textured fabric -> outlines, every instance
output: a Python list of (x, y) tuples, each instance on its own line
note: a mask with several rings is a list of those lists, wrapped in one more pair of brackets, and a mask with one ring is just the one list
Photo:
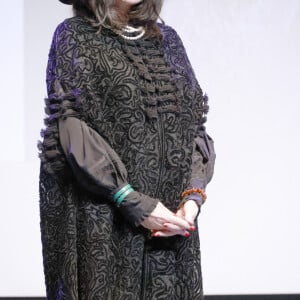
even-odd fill
[[(65, 120), (70, 117), (79, 119), (101, 136), (120, 158), (127, 171), (127, 180), (144, 198), (138, 201), (152, 201), (158, 199), (174, 212), (179, 205), (181, 192), (188, 187), (192, 178), (199, 175), (206, 184), (212, 175), (213, 154), (209, 155), (211, 162), (203, 157), (198, 159), (207, 149), (212, 152), (212, 147), (203, 148), (202, 142), (197, 149), (194, 141), (207, 137), (203, 125), (208, 108), (207, 97), (203, 95), (189, 63), (183, 46), (176, 32), (168, 26), (161, 25), (162, 39), (142, 39), (135, 41), (127, 41), (109, 30), (103, 29), (100, 34), (79, 16), (64, 21), (56, 30), (50, 52), (47, 74), (48, 97), (46, 101), (46, 128), (42, 131), (43, 141), (39, 144), (41, 161), (40, 184), (40, 208), (45, 278), (48, 299), (173, 299), (203, 299), (200, 251), (198, 231), (192, 232), (190, 237), (150, 238), (146, 229), (131, 223), (124, 212), (112, 203), (110, 196), (90, 189), (79, 181), (74, 168), (66, 156), (59, 138), (59, 120)], [(202, 169), (198, 173), (199, 163)]]
[[(86, 123), (74, 117), (70, 117), (63, 120), (59, 119), (59, 132), (60, 142), (68, 161), (77, 180), (85, 189), (99, 195), (99, 196), (112, 198), (115, 193), (127, 184), (127, 172), (124, 165), (121, 161), (119, 157), (115, 152), (104, 140), (99, 134), (85, 124)], [(151, 213), (156, 206), (159, 200), (134, 191), (127, 196), (118, 208), (118, 209), (131, 224), (138, 226)]]

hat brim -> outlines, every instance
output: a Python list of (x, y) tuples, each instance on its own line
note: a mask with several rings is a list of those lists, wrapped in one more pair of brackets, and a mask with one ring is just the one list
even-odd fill
[(73, 0), (58, 0), (64, 4), (72, 5), (73, 4)]

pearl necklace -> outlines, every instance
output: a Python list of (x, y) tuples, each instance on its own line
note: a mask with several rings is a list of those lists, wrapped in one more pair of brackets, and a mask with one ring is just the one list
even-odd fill
[[(145, 29), (142, 27), (141, 26), (136, 28), (131, 26), (127, 25), (119, 35), (123, 37), (124, 39), (131, 40), (136, 40), (142, 37), (145, 33)], [(137, 33), (138, 34), (133, 36), (129, 35), (126, 35), (126, 33), (133, 34), (133, 33)]]

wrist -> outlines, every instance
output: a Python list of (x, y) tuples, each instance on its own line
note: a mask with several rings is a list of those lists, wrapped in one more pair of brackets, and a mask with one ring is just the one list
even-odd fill
[(121, 204), (130, 193), (134, 192), (134, 190), (130, 184), (126, 184), (116, 189), (118, 190), (113, 191), (112, 195), (112, 199), (115, 204), (119, 207)]
[(144, 194), (140, 193), (136, 191), (133, 191), (128, 194), (120, 204), (118, 207), (119, 210), (126, 219), (131, 223), (136, 226), (139, 226), (152, 212), (156, 207), (159, 201), (158, 199), (154, 198), (152, 198)]
[(197, 193), (193, 193), (191, 194), (186, 196), (185, 199), (186, 197), (185, 201), (192, 200), (196, 202), (199, 207), (203, 205), (205, 201), (203, 197), (201, 197), (203, 196)]
[(178, 207), (179, 208), (183, 206), (187, 201), (194, 201), (197, 205), (200, 208), (203, 204), (204, 202), (202, 197), (196, 194), (192, 194), (192, 195), (185, 196), (181, 201)]

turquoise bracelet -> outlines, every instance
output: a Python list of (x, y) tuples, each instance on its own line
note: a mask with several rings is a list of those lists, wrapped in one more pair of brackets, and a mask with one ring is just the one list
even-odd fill
[(115, 194), (113, 197), (113, 200), (116, 201), (117, 201), (118, 198), (125, 192), (129, 189), (132, 188), (130, 184), (128, 184), (122, 188), (116, 193)]
[(116, 202), (117, 206), (119, 206), (128, 194), (134, 191), (134, 189), (130, 186), (132, 185), (128, 184), (122, 188), (113, 196), (113, 200)]
[(135, 190), (131, 187), (128, 189), (121, 195), (120, 196), (117, 200), (116, 202), (118, 207), (120, 205), (127, 195), (134, 191)]

